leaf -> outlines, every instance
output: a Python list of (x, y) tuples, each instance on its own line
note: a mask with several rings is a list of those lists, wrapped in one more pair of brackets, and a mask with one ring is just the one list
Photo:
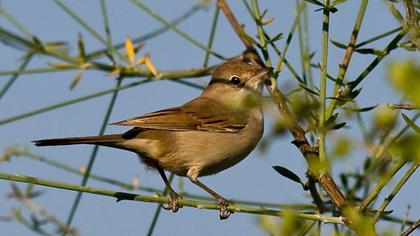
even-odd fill
[(18, 186), (13, 182), (12, 181), (11, 186), (13, 192), (13, 196), (18, 199), (23, 198), (24, 196)]
[(270, 24), (274, 19), (273, 17), (270, 17), (261, 22), (261, 24), (265, 26), (266, 25)]
[(130, 63), (132, 64), (130, 65), (134, 65), (135, 59), (135, 53), (132, 40), (130, 39), (132, 38), (127, 37), (125, 41), (125, 47), (126, 53)]
[(287, 178), (297, 183), (304, 185), (304, 184), (298, 176), (293, 172), (284, 167), (280, 166), (273, 166), (273, 169), (277, 171), (278, 173)]
[(342, 173), (341, 175), (340, 173), (340, 179), (342, 184), (344, 188), (344, 189), (348, 189), (348, 180), (346, 175)]
[(347, 47), (348, 46), (342, 43), (331, 39), (332, 40), (330, 40), (333, 45), (337, 47), (342, 49), (346, 49)]
[(335, 0), (335, 2), (334, 0), (330, 6), (333, 7), (334, 7), (347, 1), (348, 0)]
[(329, 117), (327, 121), (326, 119), (326, 123), (327, 125), (330, 124), (334, 123), (338, 117), (338, 113), (335, 113)]
[(384, 56), (387, 54), (384, 51), (371, 48), (363, 48), (361, 49), (355, 49), (355, 52), (357, 52), (361, 54), (369, 55)]
[(331, 130), (337, 130), (345, 126), (346, 124), (346, 122), (343, 122), (336, 124), (329, 128)]
[(367, 107), (366, 107), (358, 109), (356, 110), (359, 112), (365, 112), (370, 111), (376, 108), (379, 104), (376, 105)]
[(303, 84), (299, 84), (300, 87), (309, 92), (317, 96), (319, 96), (319, 93), (318, 93), (307, 87)]
[(363, 88), (361, 86), (361, 88), (354, 90), (350, 93), (350, 98), (353, 99), (357, 97), (360, 93)]
[(333, 13), (337, 12), (339, 10), (336, 8), (331, 6), (327, 8), (327, 7), (320, 8), (315, 10), (315, 12), (317, 12), (325, 9), (330, 12)]
[(83, 71), (84, 70), (80, 70), (76, 75), (75, 77), (72, 81), (70, 86), (70, 90), (73, 90), (77, 85), (80, 81), (82, 77)]
[(135, 64), (138, 65), (144, 64), (146, 60), (146, 58), (145, 57), (142, 57), (138, 58), (138, 59)]
[(79, 57), (82, 61), (83, 62), (87, 61), (86, 60), (86, 57), (84, 43), (83, 38), (81, 34), (79, 34), (78, 37), (78, 45), (79, 53)]
[(374, 109), (379, 105), (377, 103), (377, 105), (361, 108), (344, 107), (341, 108), (344, 110), (346, 110), (354, 112), (366, 112), (370, 111)]
[(400, 12), (395, 7), (392, 3), (388, 1), (389, 2), (386, 2), (387, 5), (394, 17), (398, 20), (401, 25), (404, 25), (405, 24), (404, 19)]
[(326, 6), (322, 3), (318, 1), (314, 0), (304, 0), (307, 2), (318, 6), (324, 7)]
[(151, 60), (150, 55), (146, 54), (148, 55), (145, 55), (145, 63), (148, 70), (156, 77), (158, 77), (158, 74), (156, 69), (152, 63)]
[(408, 116), (402, 113), (403, 114), (401, 114), (403, 118), (409, 127), (410, 126), (416, 133), (420, 134), (420, 127), (415, 124)]
[(267, 44), (270, 44), (275, 42), (281, 39), (283, 35), (283, 33), (280, 33), (276, 35), (272, 38), (267, 41)]

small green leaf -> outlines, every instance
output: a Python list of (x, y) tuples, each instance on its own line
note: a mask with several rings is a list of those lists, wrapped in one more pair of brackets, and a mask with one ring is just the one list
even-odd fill
[(330, 40), (333, 45), (337, 47), (342, 49), (346, 49), (347, 47), (348, 46), (342, 43), (331, 39), (332, 40)]
[(342, 173), (341, 175), (340, 173), (340, 179), (342, 184), (344, 188), (344, 189), (348, 189), (348, 180), (346, 175)]
[(270, 41), (267, 42), (267, 44), (269, 44), (273, 43), (281, 39), (283, 35), (284, 34), (280, 33), (276, 35), (272, 38), (268, 40)]
[(80, 33), (78, 36), (78, 42), (77, 40), (79, 52), (79, 58), (82, 62), (86, 62), (86, 56), (83, 37)]
[(373, 105), (375, 106), (371, 106), (362, 108), (346, 107), (342, 107), (341, 109), (354, 112), (367, 112), (372, 110), (376, 108), (379, 105)]
[(357, 52), (361, 54), (369, 55), (384, 56), (387, 54), (384, 51), (376, 49), (370, 48), (363, 48), (361, 49), (355, 49), (355, 52)]
[(83, 70), (79, 70), (81, 71), (78, 71), (75, 77), (72, 81), (70, 86), (70, 90), (72, 90), (77, 86), (81, 79), (82, 78)]
[(307, 86), (303, 84), (299, 84), (300, 87), (309, 92), (317, 96), (319, 96), (319, 92), (318, 94), (316, 91), (314, 91), (311, 89), (307, 87), (305, 87)]
[(300, 178), (293, 172), (284, 167), (280, 166), (273, 166), (273, 169), (277, 171), (278, 173), (287, 178), (291, 180), (300, 184), (304, 185)]
[(357, 112), (366, 112), (370, 111), (374, 109), (379, 105), (377, 103), (377, 105), (366, 107), (357, 109)]
[(328, 128), (331, 130), (337, 130), (345, 126), (346, 124), (346, 122), (343, 122), (336, 124)]
[(307, 2), (318, 6), (324, 7), (326, 6), (322, 3), (318, 1), (314, 0), (304, 0)]
[(386, 2), (387, 5), (394, 17), (399, 21), (401, 25), (404, 25), (405, 23), (404, 18), (398, 10), (392, 3), (388, 1), (389, 2)]
[(420, 127), (415, 124), (409, 117), (402, 113), (403, 114), (401, 114), (403, 118), (407, 124), (409, 126), (416, 132), (419, 134), (420, 134)]
[(330, 124), (335, 122), (338, 117), (338, 113), (335, 113), (329, 117), (326, 121), (326, 124)]

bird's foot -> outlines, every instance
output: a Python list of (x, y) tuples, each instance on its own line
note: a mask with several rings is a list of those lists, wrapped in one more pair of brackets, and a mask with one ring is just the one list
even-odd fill
[(223, 198), (220, 198), (219, 200), (220, 210), (219, 214), (220, 220), (222, 220), (227, 219), (230, 215), (234, 213), (233, 211), (229, 211), (227, 208), (230, 202)]
[(175, 192), (173, 191), (171, 191), (170, 194), (170, 199), (167, 206), (163, 205), (163, 208), (166, 210), (172, 210), (172, 212), (176, 213), (179, 209), (178, 200), (183, 198)]

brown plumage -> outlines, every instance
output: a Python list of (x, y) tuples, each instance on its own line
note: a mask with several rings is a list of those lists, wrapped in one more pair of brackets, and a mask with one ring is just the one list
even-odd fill
[(231, 212), (226, 211), (227, 201), (219, 195), (199, 181), (198, 177), (217, 173), (236, 164), (248, 155), (255, 147), (262, 135), (263, 129), (263, 118), (259, 101), (263, 79), (268, 74), (270, 70), (240, 58), (225, 63), (214, 69), (212, 73), (212, 79), (207, 87), (200, 96), (181, 106), (162, 110), (114, 123), (112, 125), (130, 126), (135, 127), (122, 134), (115, 134), (99, 136), (78, 137), (47, 139), (33, 141), (36, 146), (72, 145), (77, 144), (94, 144), (128, 150), (137, 153), (145, 164), (158, 170), (169, 190), (172, 199), (169, 205), (174, 212), (178, 209), (177, 202), (178, 196), (169, 184), (163, 170), (167, 170), (181, 176), (185, 176), (219, 200), (221, 207), (220, 218), (227, 218)]

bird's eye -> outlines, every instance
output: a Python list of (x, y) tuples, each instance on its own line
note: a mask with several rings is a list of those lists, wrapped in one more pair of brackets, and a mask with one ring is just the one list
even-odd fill
[(239, 85), (241, 82), (241, 80), (238, 76), (234, 75), (231, 77), (230, 78), (230, 82), (235, 85)]

